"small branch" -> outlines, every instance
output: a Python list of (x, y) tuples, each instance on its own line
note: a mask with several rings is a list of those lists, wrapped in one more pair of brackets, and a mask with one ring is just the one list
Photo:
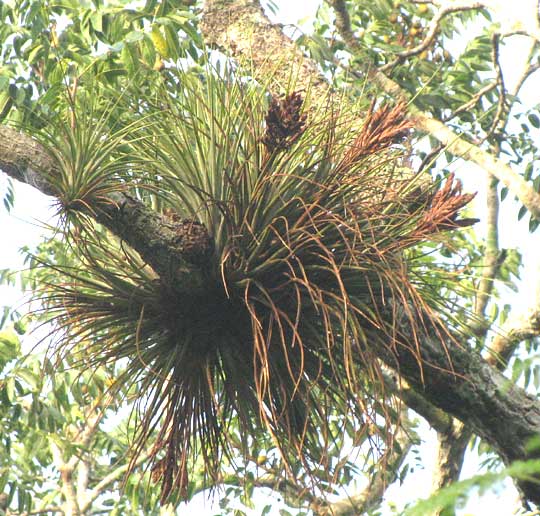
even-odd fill
[(61, 490), (65, 500), (62, 509), (65, 516), (80, 516), (81, 512), (78, 503), (73, 477), (73, 467), (64, 461), (62, 456), (62, 452), (58, 446), (52, 441), (50, 445), (54, 463), (56, 467), (59, 471), (61, 476)]
[(433, 491), (437, 490), (449, 485), (458, 480), (462, 467), (465, 453), (469, 442), (473, 434), (471, 430), (464, 425), (461, 421), (454, 419), (450, 429), (443, 433), (438, 433), (438, 448), (437, 453), (438, 457), (436, 461), (437, 466), (435, 469), (432, 480)]
[(488, 84), (476, 92), (470, 100), (459, 107), (454, 111), (446, 117), (443, 118), (443, 122), (448, 122), (454, 118), (458, 115), (471, 109), (480, 101), (482, 97), (497, 87), (499, 81), (495, 80)]
[[(540, 61), (536, 62), (528, 65), (526, 69), (524, 70), (517, 83), (514, 91), (512, 96), (517, 96), (526, 80), (535, 72), (540, 68)], [(535, 44), (532, 48), (534, 49)], [(532, 50), (531, 53), (532, 55)]]
[(44, 514), (55, 513), (63, 513), (64, 510), (59, 506), (48, 506), (40, 509), (32, 510), (28, 512), (18, 513), (9, 511), (8, 516), (31, 516)]
[(440, 9), (431, 20), (428, 26), (428, 30), (424, 39), (416, 46), (407, 50), (397, 53), (394, 60), (380, 67), (379, 72), (386, 73), (390, 71), (397, 65), (402, 63), (408, 58), (419, 54), (430, 47), (433, 44), (440, 29), (440, 23), (447, 15), (466, 10), (474, 10), (472, 9), (483, 7), (479, 2), (477, 6), (466, 6), (468, 7), (449, 5)]
[(540, 336), (540, 284), (536, 288), (536, 293), (529, 307), (515, 314), (511, 315), (500, 331), (494, 337), (489, 347), (490, 355), (485, 359), (489, 362), (495, 365), (501, 370), (505, 369), (518, 344), (528, 339), (532, 339)]
[(87, 492), (90, 478), (91, 464), (86, 453), (82, 452), (87, 456), (85, 460), (85, 458), (81, 458), (78, 464), (77, 473), (77, 487), (76, 485), (77, 498), (80, 505), (86, 504), (87, 500)]
[(495, 33), (492, 36), (492, 59), (497, 76), (497, 84), (500, 90), (500, 93), (497, 104), (497, 109), (492, 124), (485, 137), (484, 140), (488, 140), (492, 135), (498, 132), (500, 133), (501, 127), (505, 125), (501, 121), (506, 119), (509, 112), (506, 100), (506, 92), (503, 74), (499, 59), (499, 35)]
[(359, 42), (352, 31), (350, 18), (345, 0), (325, 0), (334, 11), (335, 15), (335, 26), (339, 34), (343, 40), (353, 51), (358, 52), (361, 47)]
[(486, 224), (486, 246), (482, 266), (482, 275), (476, 291), (476, 297), (474, 309), (475, 320), (470, 325), (472, 333), (480, 337), (484, 337), (489, 327), (485, 317), (485, 313), (493, 288), (494, 281), (504, 260), (504, 253), (500, 253), (498, 238), (498, 220), (499, 206), (498, 181), (491, 176), (487, 176), (487, 183), (486, 190), (487, 194), (486, 205), (487, 209)]
[(375, 473), (370, 477), (369, 482), (365, 489), (358, 493), (347, 497), (327, 505), (328, 514), (334, 516), (353, 516), (366, 513), (379, 506), (389, 485), (393, 483), (397, 478), (400, 470), (413, 444), (408, 431), (400, 425), (407, 423), (407, 418), (405, 412), (403, 412), (399, 429), (395, 436), (395, 441), (391, 450), (389, 450), (389, 455), (380, 459), (374, 469)]
[[(531, 64), (531, 60), (534, 59), (538, 44), (534, 40), (531, 45), (527, 60), (523, 70), (511, 94), (511, 99), (517, 98), (525, 81), (537, 70), (540, 68), (540, 62), (536, 58), (534, 63)], [(505, 129), (508, 122), (508, 118), (514, 101), (512, 100), (505, 110), (504, 115), (499, 126), (499, 133), (502, 133)], [(500, 66), (497, 56), (496, 63), (500, 71)], [(500, 75), (502, 79), (502, 73)]]
[(443, 152), (445, 148), (445, 146), (439, 143), (434, 147), (431, 150), (422, 160), (418, 168), (418, 172), (424, 171), (427, 167), (432, 165), (438, 158), (439, 154)]
[(130, 470), (141, 465), (152, 456), (152, 452), (147, 452), (147, 453), (140, 455), (137, 459), (134, 464), (128, 464), (118, 467), (99, 481), (94, 488), (87, 493), (85, 502), (81, 506), (81, 512), (84, 513), (89, 510), (93, 502), (102, 494), (105, 489), (125, 475)]

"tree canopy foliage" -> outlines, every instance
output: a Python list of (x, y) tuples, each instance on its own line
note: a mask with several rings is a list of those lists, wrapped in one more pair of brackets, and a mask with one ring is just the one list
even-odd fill
[[(537, 388), (538, 298), (505, 305), (505, 291), (519, 288), (520, 251), (499, 246), (499, 205), (515, 203), (533, 235), (540, 219), (540, 180), (534, 165), (539, 116), (520, 96), (538, 68), (539, 23), (536, 2), (529, 2), (534, 22), (524, 12), (508, 21), (499, 2), (355, 1), (328, 0), (319, 7), (312, 32), (290, 38), (268, 19), (273, 2), (208, 0), (204, 2), (1, 2), (0, 167), (14, 181), (28, 183), (53, 199), (59, 216), (52, 237), (28, 252), (25, 272), (2, 271), (3, 282), (19, 282), (32, 298), (29, 311), (5, 307), (0, 338), (2, 425), (0, 508), (10, 514), (167, 514), (205, 489), (221, 487), (221, 513), (239, 513), (252, 507), (259, 487), (279, 493), (290, 511), (319, 514), (378, 513), (387, 486), (408, 476), (407, 456), (419, 444), (417, 416), (421, 416), (438, 432), (439, 454), (432, 499), (407, 509), (411, 515), (452, 509), (462, 495), (511, 475), (527, 504), (540, 502), (537, 436), (540, 431), (540, 405), (530, 392)], [(457, 483), (466, 448), (471, 439), (488, 458), (495, 472)], [(510, 87), (502, 55), (517, 33), (530, 46)], [(485, 176), (484, 210), (457, 178), (462, 170)], [(27, 325), (45, 336), (33, 351), (23, 352)], [(17, 200), (11, 185), (3, 200), (8, 211)], [(465, 48), (455, 48), (470, 29)]]

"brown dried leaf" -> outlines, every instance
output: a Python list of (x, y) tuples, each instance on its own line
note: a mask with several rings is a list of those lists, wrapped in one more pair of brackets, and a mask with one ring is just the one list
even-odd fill
[(375, 101), (373, 101), (367, 114), (362, 129), (345, 155), (342, 162), (342, 166), (350, 166), (357, 162), (364, 157), (374, 154), (391, 146), (402, 142), (404, 138), (408, 135), (412, 127), (412, 123), (406, 116), (406, 104), (402, 101), (392, 107), (388, 104), (382, 105), (379, 109), (375, 110)]
[(459, 211), (465, 206), (474, 198), (476, 194), (462, 194), (462, 186), (461, 181), (455, 179), (454, 174), (450, 173), (443, 187), (434, 194), (429, 208), (424, 214), (418, 226), (418, 231), (426, 233), (431, 233), (463, 227), (469, 226), (477, 222), (478, 219), (467, 218), (463, 219), (457, 219)]

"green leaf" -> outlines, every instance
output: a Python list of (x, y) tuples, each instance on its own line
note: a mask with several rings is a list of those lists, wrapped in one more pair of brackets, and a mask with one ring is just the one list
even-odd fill
[(16, 358), (20, 355), (20, 342), (19, 337), (15, 331), (11, 329), (0, 331), (0, 363), (4, 364)]
[(96, 31), (102, 32), (103, 28), (102, 18), (102, 14), (99, 12), (95, 12), (91, 14), (90, 19), (91, 23), (93, 27)]
[(32, 391), (36, 391), (40, 385), (41, 379), (34, 374), (33, 372), (26, 368), (21, 368), (23, 369), (18, 369), (14, 371), (18, 378), (22, 379), (30, 388)]
[(532, 126), (536, 128), (540, 128), (540, 118), (535, 114), (529, 114), (528, 117), (528, 119)]
[(125, 36), (124, 41), (128, 43), (133, 43), (138, 41), (142, 41), (145, 37), (145, 33), (141, 31), (136, 30), (130, 32)]
[(5, 391), (7, 398), (8, 402), (12, 403), (14, 402), (16, 398), (15, 393), (15, 379), (11, 377), (9, 378), (8, 378), (4, 381)]
[(272, 505), (265, 505), (262, 511), (261, 512), (261, 516), (265, 516), (271, 511), (272, 507)]

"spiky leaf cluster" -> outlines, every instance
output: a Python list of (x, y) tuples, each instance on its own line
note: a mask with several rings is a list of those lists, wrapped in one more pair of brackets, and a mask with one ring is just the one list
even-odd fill
[[(121, 153), (142, 166), (130, 168), (138, 195), (175, 223), (205, 227), (214, 243), (193, 266), (205, 279), (204, 289), (191, 290), (166, 281), (124, 243), (98, 235), (94, 226), (83, 226), (76, 242), (80, 264), (64, 271), (69, 280), (47, 292), (48, 306), (61, 327), (62, 346), (85, 341), (84, 358), (96, 364), (123, 359), (127, 368), (117, 382), (138, 384), (140, 416), (137, 449), (141, 451), (156, 430), (153, 476), (162, 482), (162, 500), (187, 494), (189, 468), (201, 457), (207, 474), (217, 481), (238, 445), (247, 456), (249, 436), (262, 432), (271, 437), (287, 465), (300, 462), (305, 468), (330, 467), (325, 451), (343, 428), (334, 421), (353, 421), (362, 440), (382, 417), (392, 422), (392, 410), (383, 400), (376, 346), (393, 350), (400, 346), (418, 347), (427, 319), (434, 317), (417, 287), (410, 282), (405, 250), (455, 223), (457, 210), (469, 200), (450, 184), (443, 195), (428, 191), (420, 204), (410, 201), (416, 186), (414, 178), (395, 176), (400, 154), (394, 149), (408, 129), (402, 108), (370, 110), (365, 125), (351, 109), (330, 112), (309, 108), (310, 120), (300, 113), (300, 96), (291, 93), (282, 109), (273, 101), (269, 107), (264, 87), (235, 79), (232, 75), (208, 73), (198, 76), (179, 71), (174, 81), (157, 83), (153, 96), (141, 98), (135, 91), (124, 94), (125, 110), (148, 122), (136, 129), (128, 122), (130, 140), (121, 142)], [(293, 134), (277, 152), (269, 152), (269, 132), (295, 118)], [(96, 173), (86, 175), (84, 162), (75, 167), (60, 159), (74, 179), (95, 181)], [(399, 329), (405, 326), (412, 328), (411, 341), (401, 342)]]

